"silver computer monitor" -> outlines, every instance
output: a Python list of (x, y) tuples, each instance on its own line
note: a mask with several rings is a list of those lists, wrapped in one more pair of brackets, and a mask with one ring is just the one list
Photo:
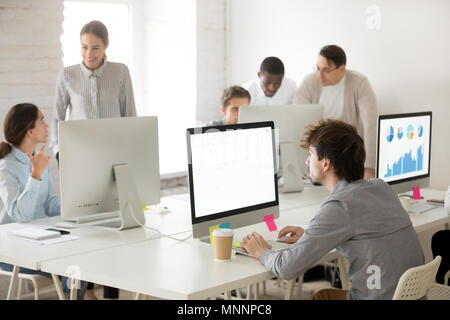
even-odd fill
[(378, 119), (377, 150), (376, 177), (382, 179), (392, 186), (395, 192), (400, 193), (411, 191), (413, 186), (428, 187), (430, 174), (431, 144), (432, 120), (432, 112), (420, 112), (416, 113), (380, 115)]
[(103, 213), (117, 211), (119, 216), (124, 212), (131, 213), (131, 221), (125, 221), (121, 228), (129, 227), (137, 217), (140, 223), (143, 217), (142, 205), (158, 204), (160, 200), (160, 183), (158, 137), (158, 124), (157, 117), (125, 117), (121, 118), (59, 121), (58, 127), (60, 156), (59, 154), (62, 217), (70, 221), (81, 221), (83, 217)]
[(278, 196), (275, 162), (273, 122), (241, 124), (187, 129), (189, 187), (193, 238), (202, 238), (209, 242), (209, 228), (213, 226), (228, 223), (232, 229), (263, 222), (265, 216), (272, 215), (274, 219), (279, 217)]
[(283, 182), (279, 189), (283, 192), (294, 192), (303, 190), (302, 176), (308, 173), (308, 168), (305, 162), (308, 156), (308, 151), (301, 148), (300, 143), (305, 127), (311, 123), (317, 123), (323, 116), (323, 105), (319, 104), (306, 104), (302, 105), (257, 106), (243, 106), (239, 108), (239, 114), (238, 123), (245, 123), (261, 121), (273, 121), (278, 132), (279, 136), (280, 162), (279, 166)]

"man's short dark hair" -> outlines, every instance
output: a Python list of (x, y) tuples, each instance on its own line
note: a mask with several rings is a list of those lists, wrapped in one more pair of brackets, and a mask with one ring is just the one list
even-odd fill
[(319, 54), (327, 59), (328, 63), (332, 61), (336, 67), (337, 68), (338, 68), (342, 65), (346, 65), (346, 55), (343, 49), (340, 47), (336, 45), (329, 45), (322, 47), (319, 53)]
[(284, 65), (280, 59), (276, 57), (266, 57), (261, 64), (260, 69), (260, 73), (262, 74), (265, 72), (275, 75), (280, 75), (280, 74), (284, 75), (285, 73)]
[(316, 150), (319, 161), (325, 158), (330, 160), (334, 168), (334, 172), (339, 179), (344, 179), (349, 182), (362, 179), (364, 174), (364, 170), (365, 152), (363, 139), (358, 134), (355, 127), (339, 120), (329, 119), (325, 120), (321, 119), (317, 125), (311, 124), (306, 127), (301, 142), (301, 147), (307, 149), (312, 145)]
[(251, 99), (250, 94), (245, 88), (238, 86), (232, 86), (225, 89), (222, 94), (221, 100), (222, 106), (226, 108), (229, 104), (230, 100), (233, 98), (248, 98), (249, 103)]

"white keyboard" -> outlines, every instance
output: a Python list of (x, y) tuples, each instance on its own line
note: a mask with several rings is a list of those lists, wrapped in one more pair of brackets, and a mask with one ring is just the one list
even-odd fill
[(410, 208), (409, 208), (408, 212), (413, 213), (420, 213), (436, 208), (436, 205), (424, 202), (420, 203), (415, 203), (411, 204)]
[(119, 211), (115, 211), (111, 212), (107, 212), (103, 213), (86, 215), (87, 216), (72, 217), (64, 218), (64, 222), (65, 221), (80, 223), (85, 223), (99, 220), (103, 220), (113, 218), (119, 217)]
[[(284, 242), (278, 241), (270, 240), (266, 242), (272, 246), (272, 250), (275, 251), (283, 251), (288, 249), (291, 245), (291, 243)], [(251, 256), (251, 255), (241, 248), (233, 248), (234, 255), (235, 254), (240, 254), (244, 255)]]

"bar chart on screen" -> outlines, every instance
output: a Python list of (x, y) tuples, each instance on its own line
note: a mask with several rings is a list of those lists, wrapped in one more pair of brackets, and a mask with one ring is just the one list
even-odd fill
[(429, 159), (429, 155), (430, 131), (430, 121), (429, 117), (423, 116), (412, 117), (385, 119), (380, 124), (379, 147), (379, 177), (382, 177), (386, 182), (421, 175), (428, 173)]

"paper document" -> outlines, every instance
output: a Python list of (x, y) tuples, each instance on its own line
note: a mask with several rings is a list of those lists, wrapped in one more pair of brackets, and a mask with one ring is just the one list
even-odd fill
[(60, 237), (47, 239), (42, 240), (38, 240), (27, 238), (25, 238), (11, 234), (8, 234), (9, 237), (11, 237), (23, 240), (42, 245), (49, 245), (68, 241), (75, 240), (80, 238), (79, 236), (69, 235), (61, 235)]
[(36, 240), (41, 240), (60, 237), (60, 233), (56, 231), (52, 231), (39, 228), (31, 227), (27, 227), (29, 228), (26, 228), (15, 230), (8, 232), (9, 235), (17, 236), (18, 237)]

